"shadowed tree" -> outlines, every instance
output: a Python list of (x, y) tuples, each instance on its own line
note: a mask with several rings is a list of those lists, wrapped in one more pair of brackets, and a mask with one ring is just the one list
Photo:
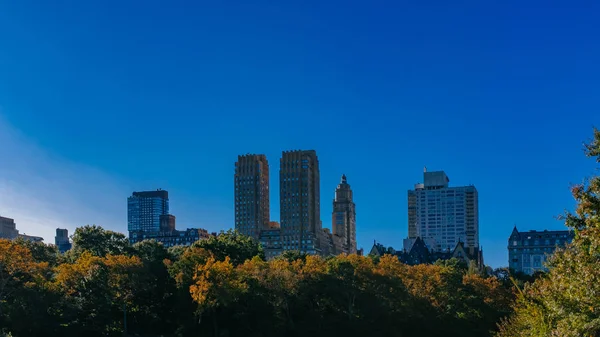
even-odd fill
[(208, 239), (198, 241), (191, 246), (196, 247), (203, 248), (212, 253), (215, 258), (220, 261), (224, 261), (226, 257), (229, 257), (231, 263), (235, 266), (243, 263), (247, 260), (251, 260), (254, 256), (258, 256), (264, 260), (264, 253), (262, 248), (258, 242), (250, 237), (241, 234), (234, 230), (230, 230), (226, 232), (223, 232), (216, 236), (212, 236)]
[(96, 225), (85, 225), (87, 226), (77, 228), (72, 236), (73, 244), (72, 254), (78, 256), (83, 251), (88, 251), (93, 255), (102, 257), (109, 254), (114, 255), (129, 254), (131, 250), (128, 239), (124, 234), (108, 230)]

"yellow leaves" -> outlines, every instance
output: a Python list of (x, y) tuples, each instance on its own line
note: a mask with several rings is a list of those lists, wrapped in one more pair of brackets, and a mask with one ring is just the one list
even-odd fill
[(104, 257), (95, 256), (85, 250), (75, 263), (69, 264), (67, 263), (59, 265), (56, 269), (56, 273), (54, 283), (55, 290), (62, 291), (68, 296), (76, 295), (91, 285), (99, 289), (106, 289), (111, 292), (116, 299), (125, 299), (130, 298), (134, 287), (133, 279), (136, 273), (142, 266), (141, 260), (137, 257), (130, 257), (122, 255), (108, 255)]
[(390, 276), (401, 275), (405, 273), (406, 266), (400, 262), (396, 256), (386, 254), (382, 257), (381, 257), (375, 269), (375, 272), (381, 275), (386, 276)]
[(214, 257), (210, 257), (205, 264), (198, 264), (194, 278), (194, 282), (190, 287), (190, 293), (193, 299), (199, 306), (200, 310), (208, 309), (226, 305), (237, 300), (240, 295), (248, 289), (247, 285), (241, 278), (239, 272), (233, 267), (228, 256), (224, 261), (217, 261)]
[(307, 256), (303, 267), (300, 272), (300, 275), (307, 277), (314, 277), (318, 275), (322, 275), (326, 273), (327, 269), (326, 263), (321, 257), (313, 255)]
[(0, 239), (0, 301), (9, 287), (20, 284), (26, 287), (32, 287), (45, 281), (44, 277), (45, 273), (48, 269), (48, 264), (45, 262), (41, 263), (35, 262), (29, 249), (22, 245), (16, 244), (12, 241), (8, 240)]
[(165, 264), (168, 268), (169, 272), (175, 280), (179, 288), (188, 288), (193, 282), (194, 275), (196, 272), (197, 265), (205, 264), (208, 259), (214, 255), (211, 252), (203, 248), (194, 246), (185, 249), (185, 250), (181, 257), (176, 262), (172, 262), (166, 259)]

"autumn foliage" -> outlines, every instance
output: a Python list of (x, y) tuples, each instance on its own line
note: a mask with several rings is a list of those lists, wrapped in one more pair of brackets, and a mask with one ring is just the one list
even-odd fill
[(472, 273), (457, 261), (434, 265), (406, 266), (390, 254), (377, 259), (354, 255), (327, 258), (291, 253), (267, 262), (259, 245), (251, 239), (231, 231), (188, 247), (175, 247), (168, 250), (155, 241), (146, 241), (130, 247), (124, 244), (123, 237), (94, 225), (77, 229), (76, 235), (80, 246), (61, 256), (52, 246), (0, 239), (0, 331), (15, 336), (123, 336), (125, 332), (129, 336), (323, 336), (340, 335), (433, 336), (438, 334), (468, 336), (487, 336), (496, 328), (496, 322), (510, 312), (512, 289), (501, 285), (497, 279)]
[[(74, 249), (60, 255), (53, 246), (22, 241), (0, 240), (0, 336), (26, 337), (33, 336), (89, 337), (104, 336), (234, 336), (260, 337), (281, 336), (415, 336), (508, 337), (531, 336), (600, 336), (600, 177), (594, 177), (572, 189), (578, 206), (575, 212), (564, 214), (565, 222), (577, 232), (574, 244), (556, 254), (549, 273), (525, 281), (514, 278), (507, 270), (497, 270), (487, 276), (454, 260), (414, 266), (404, 265), (393, 255), (378, 257), (347, 255), (325, 258), (288, 251), (277, 259), (265, 261), (261, 246), (252, 239), (230, 231), (186, 247), (165, 248), (155, 241), (146, 241), (130, 246), (124, 235), (93, 226), (78, 227), (73, 236)], [(598, 158), (600, 151), (600, 133), (596, 131), (594, 140), (586, 149), (588, 155)]]

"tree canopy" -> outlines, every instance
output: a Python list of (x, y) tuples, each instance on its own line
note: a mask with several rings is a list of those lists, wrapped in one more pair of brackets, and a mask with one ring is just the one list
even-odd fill
[[(520, 292), (515, 305), (515, 313), (500, 325), (499, 337), (541, 336), (581, 337), (600, 336), (600, 274), (600, 176), (593, 176), (572, 187), (572, 194), (578, 204), (574, 212), (566, 212), (563, 217), (567, 226), (573, 229), (576, 235), (572, 243), (564, 249), (557, 251), (549, 262), (549, 271), (546, 275), (539, 277), (532, 283), (526, 283)], [(594, 129), (594, 139), (585, 145), (585, 154), (600, 163), (600, 130)]]
[[(0, 240), (0, 336), (22, 337), (29, 336), (93, 337), (108, 336), (248, 336), (252, 337), (289, 336), (453, 336), (469, 337), (494, 336), (502, 337), (549, 336), (565, 337), (600, 336), (600, 183), (600, 176), (594, 176), (571, 188), (578, 207), (572, 212), (566, 212), (562, 218), (576, 233), (573, 243), (557, 252), (550, 261), (548, 273), (531, 276), (513, 274), (506, 268), (491, 270), (489, 276), (457, 260), (411, 266), (401, 263), (397, 256), (388, 254), (375, 258), (353, 255), (342, 255), (325, 258), (290, 251), (268, 262), (259, 243), (234, 231), (229, 231), (186, 247), (167, 248), (155, 241), (144, 241), (131, 246), (124, 235), (95, 226), (85, 226), (77, 229), (73, 235), (74, 249), (61, 255), (53, 246), (19, 240)], [(594, 129), (594, 138), (585, 148), (585, 154), (600, 163), (600, 132)]]

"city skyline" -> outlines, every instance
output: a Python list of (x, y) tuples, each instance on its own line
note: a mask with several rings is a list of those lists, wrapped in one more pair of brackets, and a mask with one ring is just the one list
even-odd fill
[[(258, 2), (250, 6), (237, 3), (149, 3), (136, 0), (99, 6), (90, 2), (47, 3), (43, 1), (27, 0), (0, 3), (0, 44), (0, 215), (15, 219), (21, 233), (44, 236), (46, 242), (53, 242), (56, 227), (72, 231), (78, 226), (94, 223), (126, 234), (126, 197), (133, 191), (168, 189), (178, 223), (203, 227), (211, 232), (234, 227), (232, 164), (240, 153), (263, 153), (273, 161), (288, 149), (313, 149), (318, 152), (321, 172), (321, 218), (324, 227), (331, 228), (332, 198), (341, 173), (349, 176), (357, 209), (357, 246), (369, 249), (374, 240), (398, 248), (407, 236), (406, 191), (420, 181), (422, 166), (450, 173), (454, 186), (476, 185), (479, 193), (480, 242), (488, 265), (507, 265), (506, 239), (516, 223), (517, 228), (559, 230), (565, 226), (554, 217), (574, 207), (569, 187), (594, 173), (595, 164), (582, 156), (582, 143), (589, 139), (591, 126), (600, 126), (598, 91), (600, 44), (595, 43), (600, 3), (558, 5), (539, 2), (526, 5), (483, 2), (451, 6), (446, 3), (370, 3), (327, 1), (303, 7), (289, 2)], [(278, 201), (279, 179), (273, 172), (270, 179), (270, 199)], [(271, 201), (271, 220), (278, 221), (280, 204)]]

